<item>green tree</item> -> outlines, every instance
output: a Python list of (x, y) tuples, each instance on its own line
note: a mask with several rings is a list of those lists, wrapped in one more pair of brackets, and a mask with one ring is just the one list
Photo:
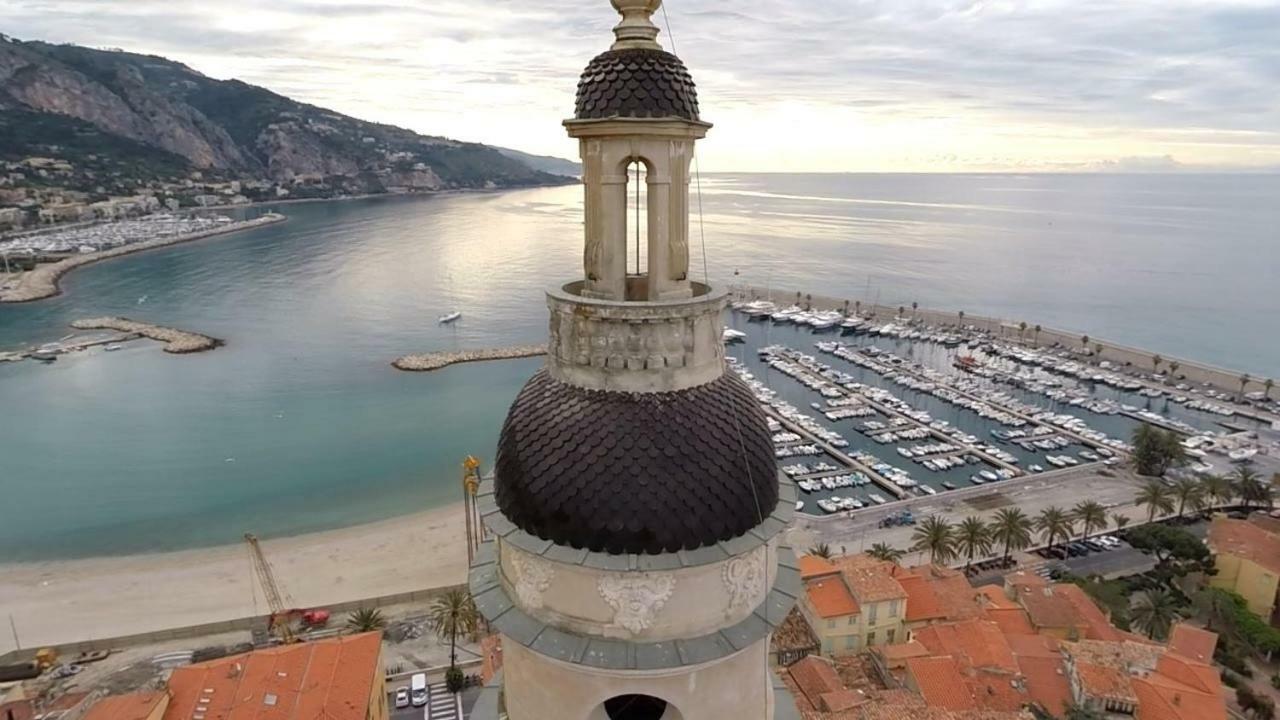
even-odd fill
[(1174, 504), (1167, 488), (1161, 483), (1154, 481), (1149, 481), (1140, 489), (1135, 497), (1135, 504), (1139, 506), (1146, 506), (1148, 510), (1148, 523), (1153, 522), (1156, 514), (1165, 514), (1173, 512)]
[(450, 643), (450, 671), (446, 679), (451, 683), (450, 691), (457, 692), (461, 689), (461, 682), (453, 687), (454, 678), (458, 677), (456, 642), (458, 636), (474, 634), (479, 624), (479, 614), (470, 593), (461, 589), (455, 589), (438, 596), (428, 609), (428, 624), (441, 640), (448, 639)]
[(1243, 502), (1247, 510), (1256, 507), (1272, 507), (1274, 503), (1274, 488), (1263, 481), (1257, 473), (1247, 466), (1241, 465), (1234, 472), (1231, 479), (1235, 493)]
[(360, 633), (376, 631), (385, 629), (387, 623), (380, 610), (373, 608), (361, 608), (348, 613), (345, 625), (348, 630), (354, 633)]
[(1135, 429), (1132, 438), (1134, 464), (1140, 474), (1152, 476), (1163, 476), (1168, 469), (1179, 466), (1185, 462), (1186, 458), (1185, 450), (1178, 435), (1171, 431), (1163, 431), (1144, 422)]
[(962, 310), (957, 313), (958, 320), (958, 324), (962, 327), (964, 326), (965, 312)]
[(1244, 373), (1239, 377), (1240, 385), (1240, 393), (1242, 397), (1245, 394), (1247, 385), (1252, 381), (1251, 377), (1248, 373)]
[(913, 542), (912, 551), (929, 551), (931, 563), (948, 563), (955, 558), (956, 550), (954, 542), (952, 527), (940, 517), (935, 515), (926, 519), (918, 525), (913, 533)]
[(1167, 638), (1172, 625), (1178, 617), (1178, 603), (1176, 597), (1166, 589), (1147, 590), (1139, 595), (1131, 611), (1133, 625), (1154, 640), (1162, 641)]
[(1069, 539), (1074, 529), (1074, 525), (1069, 514), (1058, 507), (1049, 507), (1042, 510), (1036, 518), (1035, 526), (1043, 541), (1051, 548), (1055, 546), (1057, 539)]
[(1271, 393), (1274, 387), (1274, 379), (1269, 378), (1264, 381), (1264, 391), (1265, 389), (1264, 397), (1269, 400)]
[(872, 545), (867, 554), (872, 557), (884, 561), (891, 562), (896, 564), (902, 559), (904, 552), (889, 545), (883, 542), (879, 542)]
[(953, 531), (953, 540), (957, 551), (966, 557), (966, 572), (969, 568), (975, 556), (985, 556), (990, 552), (993, 542), (991, 528), (980, 518), (973, 515), (964, 519)]
[(821, 542), (808, 548), (808, 554), (817, 557), (825, 559), (830, 559), (832, 556), (832, 551), (830, 545), (824, 542)]
[(1107, 516), (1106, 509), (1098, 502), (1091, 500), (1079, 502), (1072, 510), (1071, 516), (1075, 522), (1080, 523), (1084, 539), (1088, 539), (1092, 535), (1093, 531), (1105, 529), (1107, 522)]
[(1131, 521), (1128, 516), (1120, 513), (1114, 513), (1112, 516), (1112, 521), (1117, 531), (1123, 530)]
[(1141, 551), (1152, 554), (1158, 563), (1151, 574), (1154, 579), (1164, 582), (1168, 587), (1173, 588), (1175, 579), (1183, 577), (1192, 572), (1214, 573), (1212, 556), (1203, 541), (1183, 528), (1157, 524), (1149, 524), (1129, 530), (1127, 537), (1129, 544)]
[(1234, 496), (1232, 485), (1228, 478), (1218, 475), (1209, 475), (1202, 478), (1200, 482), (1202, 494), (1211, 506), (1222, 506), (1227, 504)]
[(1164, 364), (1164, 359), (1161, 355), (1157, 354), (1152, 357), (1153, 372), (1158, 373), (1160, 365)]
[(1176, 372), (1181, 368), (1180, 362), (1175, 360), (1168, 363), (1169, 368), (1169, 372), (1167, 376), (1166, 381), (1167, 382), (1171, 379), (1176, 379)]
[(1082, 335), (1081, 340), (1082, 348), (1087, 351), (1087, 349), (1089, 342), (1089, 337), (1086, 333), (1086, 335)]
[(1042, 331), (1042, 326), (1037, 323), (1034, 327), (1034, 344), (1038, 347), (1038, 339), (1039, 335)]
[(1033, 525), (1032, 520), (1019, 508), (1003, 508), (997, 512), (991, 527), (993, 540), (1005, 546), (1003, 557), (1007, 564), (1012, 551), (1019, 551), (1025, 549), (1031, 544)]
[(1019, 324), (1019, 340), (1022, 340), (1028, 327), (1028, 323), (1022, 320)]
[(1204, 508), (1204, 497), (1201, 483), (1195, 479), (1183, 477), (1176, 481), (1172, 489), (1172, 494), (1175, 501), (1177, 510), (1176, 515), (1179, 518), (1183, 517), (1185, 510), (1189, 508), (1194, 511), (1198, 511)]

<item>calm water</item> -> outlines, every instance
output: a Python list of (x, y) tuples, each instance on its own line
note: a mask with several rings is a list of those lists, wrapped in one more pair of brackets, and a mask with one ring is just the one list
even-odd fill
[[(542, 287), (577, 276), (580, 266), (580, 189), (568, 187), (487, 195), (286, 205), (289, 223), (78, 269), (63, 282), (64, 296), (33, 304), (0, 307), (0, 349), (59, 338), (74, 318), (115, 313), (212, 334), (229, 342), (216, 352), (187, 357), (166, 356), (152, 343), (134, 343), (118, 353), (89, 352), (47, 365), (0, 364), (0, 559), (25, 559), (169, 549), (236, 541), (245, 530), (271, 536), (357, 523), (445, 503), (458, 496), (458, 464), (468, 452), (490, 461), (505, 408), (539, 360), (461, 366), (428, 375), (392, 371), (389, 361), (408, 352), (538, 341), (546, 335)], [(1280, 330), (1273, 276), (1280, 263), (1280, 176), (898, 176), (733, 175), (703, 178), (706, 251), (711, 279), (792, 288), (898, 304), (921, 303), (1061, 327), (1266, 375), (1280, 375)], [(457, 325), (438, 327), (434, 318), (455, 307), (466, 313)], [(703, 275), (695, 219), (694, 275)]]

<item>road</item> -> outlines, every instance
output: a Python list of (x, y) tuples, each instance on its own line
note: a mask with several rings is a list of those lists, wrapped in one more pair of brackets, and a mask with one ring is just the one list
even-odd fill
[[(443, 682), (431, 685), (432, 693), (431, 701), (425, 706), (417, 707), (395, 708), (394, 701), (395, 689), (402, 686), (407, 687), (409, 683), (407, 678), (395, 685), (388, 683), (388, 706), (390, 710), (390, 720), (462, 720), (473, 706), (481, 691), (480, 687), (471, 687), (464, 689), (460, 695), (461, 704), (455, 704), (454, 698), (444, 690)], [(462, 710), (462, 715), (455, 712), (458, 708)]]
[[(1094, 500), (1107, 507), (1109, 516), (1121, 512), (1137, 523), (1146, 518), (1146, 509), (1133, 506), (1133, 498), (1143, 482), (1135, 476), (1117, 467), (1109, 477), (1099, 474), (1100, 468), (1077, 468), (1014, 479), (996, 484), (967, 488), (937, 496), (924, 497), (854, 512), (846, 516), (808, 518), (798, 515), (795, 529), (791, 531), (790, 540), (800, 553), (815, 543), (827, 543), (837, 553), (861, 552), (880, 542), (905, 550), (912, 545), (913, 527), (878, 528), (880, 520), (908, 508), (918, 518), (937, 515), (952, 523), (958, 523), (968, 516), (978, 516), (990, 521), (998, 510), (1007, 507), (1019, 507), (1032, 518), (1045, 508), (1053, 506), (1068, 510), (1081, 501)], [(904, 559), (909, 564), (923, 560), (923, 555)]]

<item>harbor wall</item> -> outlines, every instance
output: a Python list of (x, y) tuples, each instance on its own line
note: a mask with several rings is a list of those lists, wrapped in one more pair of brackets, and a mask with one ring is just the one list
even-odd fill
[[(117, 649), (166, 641), (192, 639), (239, 631), (248, 631), (264, 625), (266, 614), (209, 623), (178, 627), (120, 636), (92, 639), (69, 643), (39, 646), (55, 648), (62, 656), (97, 650)], [(467, 590), (466, 584), (434, 587), (334, 603), (319, 603), (315, 607), (322, 607), (332, 612), (331, 625), (345, 622), (344, 614), (358, 609), (410, 603), (426, 603), (449, 591), (458, 589)], [(12, 651), (0, 656), (0, 665), (33, 660), (38, 647), (31, 647)]]
[[(1076, 351), (1088, 349), (1091, 358), (1134, 367), (1145, 372), (1153, 371), (1152, 357), (1159, 354), (1090, 335), (1087, 346), (1081, 342), (1086, 333), (1042, 326), (1038, 336), (1034, 331), (1035, 323), (1027, 320), (1027, 331), (1021, 332), (1018, 321), (972, 314), (964, 312), (963, 325), (974, 327), (1011, 342), (1021, 342), (1030, 347), (1047, 347), (1057, 344)], [(1207, 383), (1229, 393), (1240, 393), (1243, 373), (1191, 360), (1160, 354), (1165, 360), (1160, 369), (1167, 374), (1170, 360), (1178, 362), (1177, 376), (1191, 383)], [(850, 313), (857, 307), (856, 299), (801, 293), (791, 290), (766, 289), (748, 286), (742, 288), (743, 296), (749, 299), (770, 298), (781, 306), (796, 302), (803, 307), (811, 305), (814, 309), (834, 309), (843, 311), (847, 302)], [(955, 326), (960, 324), (959, 312), (906, 306), (903, 319), (917, 319), (933, 326)], [(872, 314), (886, 323), (898, 317), (899, 307), (861, 302), (862, 315)], [(1246, 392), (1263, 391), (1266, 377), (1251, 377), (1245, 388)], [(1094, 354), (1100, 345), (1102, 354)]]

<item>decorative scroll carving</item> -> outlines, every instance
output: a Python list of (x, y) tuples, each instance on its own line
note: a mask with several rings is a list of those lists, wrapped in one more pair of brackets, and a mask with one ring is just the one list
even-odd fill
[(598, 593), (614, 610), (613, 623), (626, 629), (635, 636), (651, 626), (656, 616), (671, 596), (676, 582), (672, 574), (644, 574), (633, 577), (622, 577), (615, 575), (606, 575), (598, 581)]
[(722, 578), (730, 599), (728, 607), (729, 612), (733, 613), (751, 605), (763, 594), (766, 578), (766, 567), (767, 553), (766, 548), (762, 546), (748, 554), (731, 559), (722, 568)]
[(515, 584), (515, 594), (524, 608), (531, 609), (541, 608), (543, 604), (543, 594), (549, 586), (554, 574), (554, 568), (548, 561), (518, 554), (513, 556), (513, 564), (517, 572), (517, 576)]

